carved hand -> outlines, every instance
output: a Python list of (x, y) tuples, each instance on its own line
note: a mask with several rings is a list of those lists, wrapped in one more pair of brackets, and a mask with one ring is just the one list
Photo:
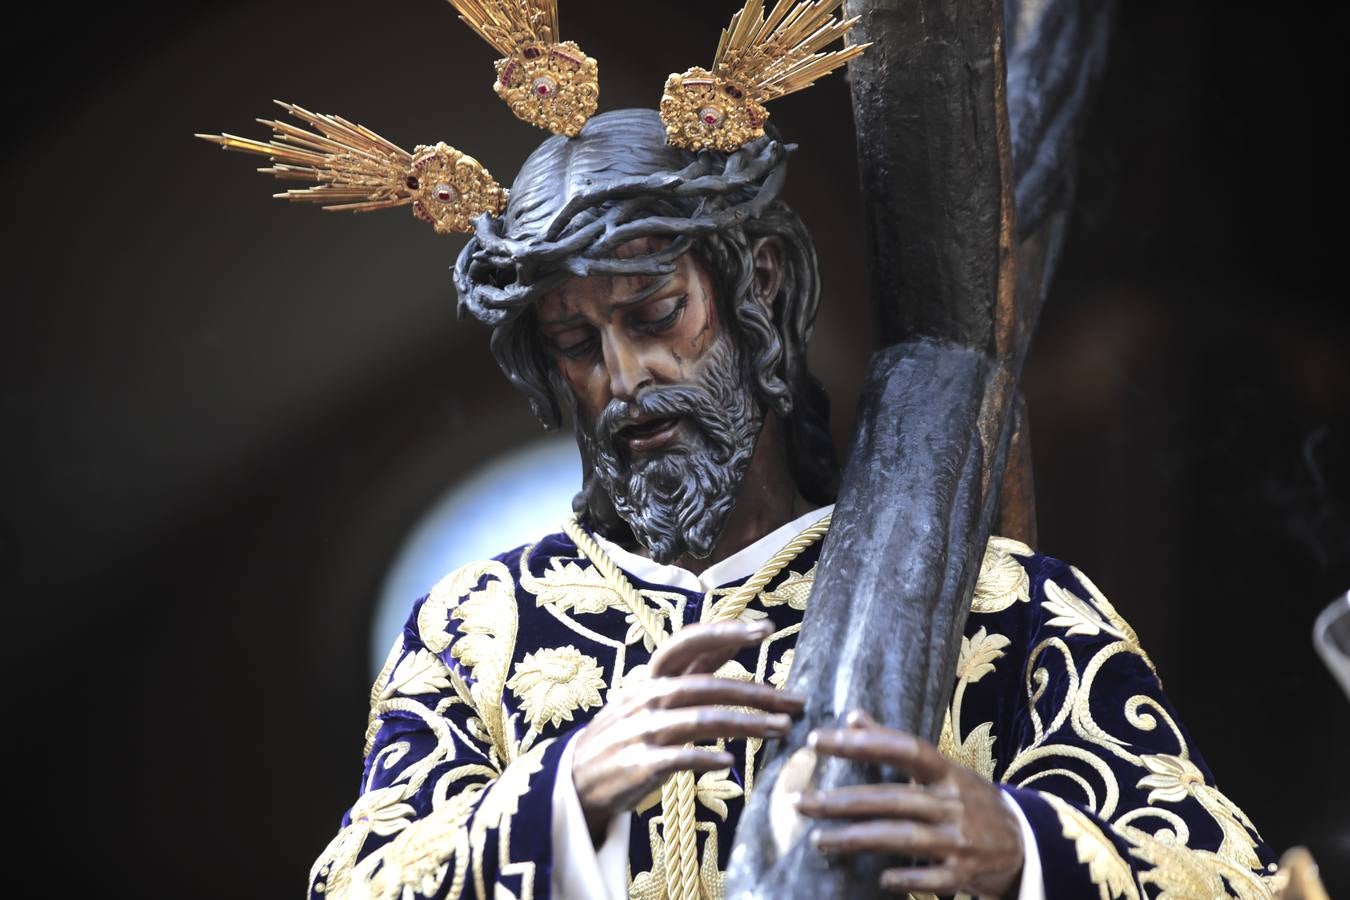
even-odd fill
[(730, 767), (734, 760), (725, 750), (684, 746), (688, 743), (721, 739), (782, 737), (790, 729), (792, 715), (800, 715), (805, 698), (765, 685), (718, 677), (712, 674), (744, 647), (759, 643), (773, 633), (770, 624), (733, 622), (709, 625), (699, 624), (684, 627), (657, 650), (651, 660), (648, 679), (625, 683), (577, 737), (572, 771), (573, 781), (593, 836), (603, 833), (604, 825), (616, 814), (633, 808), (675, 771), (708, 772)]
[(985, 897), (1011, 897), (1019, 886), (1024, 853), (1019, 825), (1013, 813), (1005, 806), (998, 788), (970, 769), (945, 759), (932, 745), (909, 734), (879, 725), (867, 714), (857, 710), (847, 716), (845, 729), (817, 729), (810, 740), (816, 753), (894, 767), (913, 776), (913, 784), (869, 784), (805, 793), (797, 804), (801, 813), (815, 818), (857, 820), (849, 824), (820, 826), (814, 837), (816, 848), (827, 854), (845, 854), (869, 852), (900, 855), (932, 861), (930, 866), (909, 865), (886, 869), (881, 875), (881, 888), (896, 892), (927, 892), (944, 895), (962, 892)]

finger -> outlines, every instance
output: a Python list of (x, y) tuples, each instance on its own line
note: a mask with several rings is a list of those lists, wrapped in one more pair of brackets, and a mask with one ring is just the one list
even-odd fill
[(642, 737), (649, 743), (666, 746), (678, 745), (698, 741), (745, 738), (777, 738), (786, 735), (792, 724), (791, 718), (785, 714), (770, 714), (743, 711), (712, 706), (703, 706), (660, 711), (648, 714)]
[(650, 767), (651, 777), (661, 780), (678, 771), (689, 771), (700, 773), (730, 768), (734, 763), (734, 756), (727, 751), (704, 748), (684, 747), (664, 747), (650, 750), (645, 754), (644, 764)]
[(960, 890), (961, 885), (958, 873), (951, 867), (944, 865), (927, 867), (895, 868), (884, 870), (880, 878), (880, 884), (883, 890), (890, 892), (924, 892), (942, 895), (955, 894)]
[(867, 762), (890, 765), (903, 770), (921, 783), (932, 783), (940, 780), (947, 774), (950, 764), (935, 748), (913, 736), (897, 730), (875, 725), (845, 729), (817, 729), (808, 739), (809, 745), (819, 753)]
[(739, 622), (694, 625), (681, 629), (656, 651), (650, 663), (652, 677), (680, 675), (695, 672), (713, 672), (747, 645), (760, 642), (772, 634), (773, 626), (766, 620), (749, 625)]
[(721, 705), (743, 707), (777, 713), (799, 715), (804, 708), (805, 698), (801, 694), (776, 689), (769, 685), (705, 675), (687, 675), (661, 679), (649, 686), (645, 704), (660, 709), (694, 706)]
[(957, 851), (960, 841), (954, 829), (900, 820), (886, 820), (882, 819), (847, 825), (823, 827), (816, 832), (813, 840), (817, 849), (824, 853), (851, 854), (865, 852), (896, 853), (930, 859), (943, 858)]
[(864, 710), (860, 709), (852, 709), (845, 717), (844, 723), (847, 728), (865, 728), (875, 726), (880, 727), (878, 722), (868, 713)]
[(798, 802), (797, 807), (802, 814), (816, 818), (846, 819), (853, 818), (883, 818), (913, 820), (930, 823), (954, 821), (959, 817), (962, 807), (957, 799), (937, 796), (918, 786), (899, 784), (869, 784), (805, 793)]

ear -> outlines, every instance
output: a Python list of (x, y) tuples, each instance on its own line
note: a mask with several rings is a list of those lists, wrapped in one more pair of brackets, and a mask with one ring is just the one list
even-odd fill
[(755, 299), (771, 313), (783, 281), (784, 254), (782, 240), (776, 235), (757, 239), (752, 248), (752, 258), (754, 269), (754, 279), (753, 288)]

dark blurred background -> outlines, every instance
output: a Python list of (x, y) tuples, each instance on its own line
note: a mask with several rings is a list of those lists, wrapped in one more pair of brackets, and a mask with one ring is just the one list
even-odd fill
[[(370, 673), (369, 627), (380, 585), (405, 536), (432, 502), (481, 464), (539, 432), (488, 356), (484, 328), (456, 320), (448, 269), (459, 247), (399, 210), (355, 219), (277, 203), (251, 162), (190, 138), (213, 129), (260, 136), (274, 96), (356, 119), (404, 145), (445, 140), (479, 157), (505, 182), (542, 135), (514, 120), (490, 90), (492, 54), (437, 0), (235, 2), (35, 5), (4, 34), (5, 313), (0, 331), (0, 578), (12, 688), (9, 804), (22, 853), (7, 880), (33, 872), (56, 895), (98, 888), (148, 897), (299, 897), (308, 868), (356, 793)], [(1277, 847), (1311, 845), (1334, 895), (1350, 890), (1350, 706), (1310, 650), (1314, 614), (1350, 585), (1350, 328), (1342, 287), (1344, 215), (1340, 31), (1292, 14), (1189, 0), (1122, 3), (1107, 73), (1082, 143), (1079, 196), (1066, 251), (1027, 370), (1043, 550), (1083, 568), (1135, 625), (1220, 784)], [(837, 76), (772, 108), (782, 132), (800, 142), (788, 195), (817, 237), (827, 291), (811, 358), (836, 400), (835, 436), (845, 442), (870, 340), (847, 85)], [(602, 108), (655, 104), (666, 73), (708, 61), (733, 2), (564, 3), (563, 32), (602, 61)]]

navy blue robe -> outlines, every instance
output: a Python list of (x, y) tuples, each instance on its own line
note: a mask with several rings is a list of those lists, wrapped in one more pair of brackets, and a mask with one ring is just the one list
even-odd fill
[[(653, 650), (619, 596), (564, 534), (452, 572), (415, 606), (374, 687), (360, 795), (310, 874), (310, 897), (547, 898), (550, 891), (554, 781), (563, 749), (626, 676), (641, 672)], [(1274, 860), (1246, 815), (1222, 794), (1164, 694), (1156, 672), (1131, 628), (1092, 583), (1076, 569), (1014, 541), (996, 538), (989, 545), (967, 623), (949, 712), (939, 747), (944, 754), (999, 783), (1019, 805), (1034, 832), (1048, 898), (1270, 896)], [(802, 553), (751, 602), (740, 618), (772, 621), (775, 632), (758, 647), (746, 649), (718, 674), (783, 686), (820, 553), (818, 543)], [(729, 770), (700, 776), (697, 797), (700, 873), (705, 896), (719, 899), (733, 833), (759, 762), (759, 740), (723, 742), (738, 762)], [(629, 856), (631, 897), (665, 898), (661, 806), (655, 794), (633, 813)], [(671, 628), (703, 621), (744, 579), (704, 593), (630, 579)]]

